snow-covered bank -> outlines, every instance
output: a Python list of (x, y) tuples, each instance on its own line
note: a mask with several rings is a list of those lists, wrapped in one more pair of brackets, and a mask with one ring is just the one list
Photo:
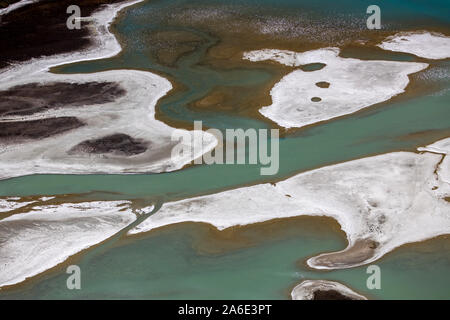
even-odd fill
[(291, 295), (292, 300), (314, 300), (316, 292), (324, 292), (325, 294), (328, 292), (336, 292), (348, 299), (355, 300), (367, 300), (367, 298), (357, 293), (349, 288), (338, 282), (322, 280), (305, 280), (298, 285), (292, 290)]
[(450, 38), (442, 34), (425, 32), (416, 33), (409, 32), (399, 33), (389, 37), (377, 46), (385, 50), (408, 53), (416, 55), (416, 56), (428, 59), (443, 59), (450, 58)]
[[(252, 61), (272, 60), (293, 67), (314, 63), (321, 63), (327, 65), (321, 69), (314, 71), (305, 71), (297, 69), (282, 78), (271, 90), (272, 105), (263, 107), (259, 110), (261, 114), (285, 128), (300, 127), (352, 113), (367, 107), (387, 100), (403, 92), (409, 82), (408, 75), (424, 69), (429, 65), (423, 63), (384, 61), (367, 61), (356, 59), (339, 57), (339, 48), (325, 48), (301, 53), (283, 50), (268, 49), (246, 52), (243, 58)], [(324, 82), (328, 83), (328, 87), (318, 86)]]
[[(189, 132), (192, 137), (190, 150), (195, 151), (177, 158), (171, 157), (171, 151), (174, 144), (170, 139), (175, 129), (155, 119), (155, 106), (158, 100), (172, 88), (170, 82), (161, 76), (147, 72), (131, 70), (115, 70), (89, 74), (57, 75), (48, 72), (49, 68), (66, 63), (111, 57), (120, 52), (121, 48), (115, 37), (109, 32), (108, 27), (120, 9), (142, 0), (109, 5), (93, 14), (89, 19), (95, 45), (86, 51), (40, 58), (5, 69), (0, 74), (0, 90), (5, 90), (14, 86), (30, 83), (45, 84), (55, 82), (77, 83), (94, 82), (117, 82), (127, 91), (127, 95), (113, 102), (93, 106), (73, 108), (69, 105), (59, 110), (53, 110), (27, 116), (8, 117), (8, 121), (30, 120), (61, 116), (72, 116), (78, 118), (88, 125), (62, 134), (35, 141), (24, 142), (19, 144), (0, 144), (0, 179), (36, 173), (63, 173), (67, 174), (96, 173), (124, 173), (159, 172), (177, 170), (216, 146), (218, 140), (212, 135), (205, 132), (194, 135), (194, 131)], [(123, 157), (112, 155), (69, 154), (69, 150), (83, 141), (90, 139), (98, 139), (115, 133), (127, 134), (132, 137), (145, 140), (150, 146), (146, 152), (130, 157)]]
[(116, 201), (108, 202), (67, 203), (56, 205), (50, 205), (34, 207), (32, 211), (11, 216), (0, 221), (0, 287), (19, 283), (28, 278), (43, 272), (61, 263), (71, 256), (110, 237), (134, 221), (137, 217), (128, 206), (128, 201)]
[[(113, 70), (104, 72), (89, 74), (59, 75), (48, 73), (31, 75), (25, 78), (0, 84), (0, 90), (24, 83), (38, 82), (42, 84), (54, 82), (64, 82), (77, 83), (114, 81), (127, 91), (126, 95), (112, 102), (84, 107), (67, 107), (42, 112), (24, 117), (28, 120), (64, 116), (76, 117), (87, 125), (71, 131), (35, 141), (35, 140), (13, 144), (0, 145), (0, 178), (39, 173), (81, 174), (86, 173), (126, 173), (171, 171), (181, 168), (195, 158), (215, 147), (217, 140), (213, 135), (203, 132), (196, 134), (192, 131), (187, 132), (192, 136), (190, 150), (195, 150), (199, 154), (183, 154), (183, 157), (172, 157), (171, 150), (177, 142), (170, 141), (172, 134), (175, 129), (155, 119), (155, 106), (159, 98), (171, 89), (170, 81), (148, 72), (129, 70)], [(150, 145), (145, 152), (132, 156), (74, 153), (70, 152), (72, 148), (86, 140), (99, 138), (119, 132), (145, 141)], [(23, 120), (24, 116), (9, 116), (8, 121)]]
[(242, 188), (205, 196), (164, 204), (160, 210), (128, 233), (134, 234), (151, 230), (166, 225), (188, 221), (209, 223), (220, 229), (266, 221), (271, 219), (304, 215), (333, 217), (339, 222), (348, 239), (349, 244), (345, 250), (336, 253), (324, 254), (308, 259), (308, 264), (312, 267), (322, 269), (347, 268), (372, 262), (397, 247), (406, 243), (420, 241), (440, 235), (450, 233), (450, 203), (445, 200), (450, 194), (443, 190), (443, 185), (449, 185), (434, 173), (442, 159), (442, 155), (427, 153), (395, 152), (330, 166), (299, 174), (275, 185), (265, 184)]

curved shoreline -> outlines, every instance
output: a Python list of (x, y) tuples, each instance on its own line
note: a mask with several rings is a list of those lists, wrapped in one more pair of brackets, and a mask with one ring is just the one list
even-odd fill
[[(422, 241), (440, 235), (450, 233), (450, 221), (446, 214), (450, 205), (444, 198), (450, 194), (449, 185), (435, 171), (442, 161), (442, 155), (427, 153), (394, 152), (388, 154), (355, 160), (302, 173), (274, 185), (266, 184), (231, 190), (211, 195), (167, 203), (158, 211), (137, 227), (129, 231), (129, 235), (144, 232), (166, 225), (187, 221), (208, 223), (221, 230), (237, 225), (251, 224), (276, 218), (306, 215), (313, 216), (328, 216), (337, 220), (348, 237), (348, 247), (338, 252), (324, 253), (309, 259), (306, 264), (316, 269), (339, 269), (355, 267), (372, 262), (405, 243)], [(434, 210), (428, 215), (430, 209)]]

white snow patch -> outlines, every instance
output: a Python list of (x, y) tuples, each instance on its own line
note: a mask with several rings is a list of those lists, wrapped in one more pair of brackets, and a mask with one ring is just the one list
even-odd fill
[(136, 217), (130, 208), (126, 207), (127, 201), (98, 201), (73, 204), (69, 203), (34, 207), (30, 212), (14, 215), (0, 221), (0, 287), (19, 283), (30, 277), (45, 271), (63, 262), (70, 256), (107, 239), (134, 221)]
[[(367, 107), (387, 100), (403, 92), (409, 82), (408, 75), (427, 68), (428, 64), (422, 63), (387, 61), (367, 61), (349, 58), (342, 58), (338, 56), (339, 48), (324, 48), (300, 53), (284, 50), (268, 49), (246, 52), (243, 58), (252, 61), (272, 60), (293, 67), (314, 63), (322, 63), (326, 65), (323, 69), (312, 71), (304, 71), (299, 68), (284, 77), (271, 89), (272, 105), (263, 107), (259, 110), (261, 114), (286, 128), (295, 127), (300, 127), (352, 113)], [(319, 82), (327, 82), (331, 85), (327, 88), (321, 88), (315, 84)], [(317, 102), (311, 100), (316, 97), (322, 99)]]
[[(437, 185), (448, 185), (433, 172), (443, 156), (430, 153), (419, 154), (407, 152), (396, 152), (330, 166), (299, 174), (275, 185), (264, 184), (226, 191), (220, 193), (164, 204), (161, 209), (135, 228), (129, 231), (129, 235), (144, 232), (166, 225), (188, 221), (209, 223), (220, 230), (234, 226), (261, 222), (273, 219), (305, 215), (332, 217), (338, 221), (347, 235), (350, 249), (358, 240), (366, 239), (376, 241), (378, 245), (370, 258), (357, 264), (336, 266), (336, 268), (345, 268), (372, 262), (397, 247), (406, 243), (420, 241), (440, 235), (450, 233), (450, 204), (442, 198), (450, 195), (439, 189), (433, 189)], [(316, 265), (313, 258), (308, 261), (309, 265), (318, 268), (329, 268), (325, 266)]]
[(413, 33), (399, 33), (393, 36), (389, 37), (377, 46), (383, 49), (392, 51), (410, 53), (422, 58), (433, 59), (443, 59), (450, 58), (450, 37), (438, 33), (420, 32)]

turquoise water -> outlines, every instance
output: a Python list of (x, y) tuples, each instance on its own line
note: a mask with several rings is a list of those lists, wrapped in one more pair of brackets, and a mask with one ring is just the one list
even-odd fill
[[(448, 298), (450, 251), (437, 250), (429, 254), (416, 253), (411, 247), (402, 253), (389, 256), (378, 263), (383, 269), (383, 290), (369, 293), (365, 287), (365, 268), (324, 273), (303, 269), (296, 262), (316, 253), (344, 248), (343, 237), (332, 232), (326, 236), (315, 235), (307, 228), (300, 228), (296, 234), (283, 239), (263, 241), (252, 247), (229, 251), (219, 255), (200, 254), (192, 246), (193, 239), (199, 237), (190, 225), (175, 231), (159, 232), (125, 243), (117, 237), (82, 255), (77, 262), (83, 269), (83, 291), (66, 291), (64, 270), (58, 269), (18, 292), (3, 292), (0, 297), (25, 298), (234, 298), (286, 298), (288, 289), (303, 278), (326, 278), (339, 280), (364, 293), (376, 298)], [(313, 168), (375, 154), (400, 150), (410, 150), (448, 136), (450, 131), (449, 89), (424, 96), (400, 100), (302, 130), (280, 140), (280, 172), (274, 177), (260, 177), (260, 165), (228, 165), (194, 166), (180, 171), (160, 174), (118, 175), (34, 175), (0, 181), (0, 195), (47, 195), (73, 193), (84, 197), (100, 199), (127, 199), (140, 198), (159, 203), (217, 191), (238, 186), (276, 180)], [(172, 6), (185, 4), (187, 1), (150, 1), (129, 9), (119, 20), (115, 29), (123, 41), (124, 53), (116, 58), (74, 64), (59, 68), (58, 73), (94, 72), (114, 68), (133, 68), (166, 73), (185, 85), (186, 90), (162, 99), (157, 108), (168, 118), (189, 123), (195, 120), (203, 120), (206, 125), (218, 128), (264, 128), (269, 125), (265, 122), (221, 112), (195, 112), (186, 107), (189, 103), (205, 95), (216, 86), (254, 86), (268, 82), (272, 76), (269, 70), (250, 68), (227, 70), (213, 69), (201, 63), (206, 51), (219, 40), (203, 30), (188, 29), (184, 26), (176, 29), (193, 32), (204, 39), (205, 43), (193, 53), (182, 58), (174, 69), (160, 65), (147, 55), (144, 47), (146, 30), (173, 30), (173, 26), (167, 27), (163, 21), (144, 18)], [(449, 2), (391, 1), (384, 8), (390, 8), (388, 14), (406, 20), (419, 13), (440, 25), (448, 23), (449, 16), (443, 12)], [(358, 6), (351, 5), (349, 1), (339, 3), (306, 1), (245, 1), (245, 5), (264, 10), (273, 6), (283, 10), (307, 8), (324, 15), (337, 10), (342, 13), (358, 13), (360, 7), (367, 8), (365, 1), (358, 2)], [(386, 54), (386, 59), (415, 60), (412, 56)], [(444, 88), (450, 88), (450, 79), (435, 79)], [(441, 61), (440, 67), (449, 72), (450, 63)], [(432, 273), (425, 271), (431, 264), (434, 268)], [(202, 3), (190, 1), (190, 5)]]
[[(324, 125), (307, 129), (280, 141), (280, 172), (269, 179), (277, 179), (312, 168), (374, 154), (399, 150), (412, 150), (416, 147), (437, 140), (435, 135), (441, 138), (448, 136), (450, 125), (449, 91), (441, 95), (423, 97), (382, 107), (378, 109), (365, 111), (360, 114), (334, 121)], [(260, 176), (259, 165), (201, 165), (174, 172), (161, 174), (119, 175), (35, 175), (0, 181), (0, 195), (62, 194), (67, 193), (83, 193), (93, 191), (98, 191), (119, 193), (118, 198), (135, 198), (144, 197), (167, 200), (196, 195), (234, 186), (260, 182), (268, 179), (268, 177)], [(409, 139), (405, 135), (436, 129), (433, 136), (424, 135)]]
[(376, 263), (381, 269), (381, 290), (369, 290), (366, 286), (367, 275), (365, 267), (329, 272), (317, 272), (304, 267), (304, 259), (319, 252), (342, 249), (345, 244), (340, 234), (329, 230), (325, 234), (323, 229), (318, 232), (305, 220), (305, 224), (288, 230), (284, 234), (273, 239), (265, 239), (244, 248), (230, 249), (215, 253), (204, 253), (196, 248), (199, 239), (208, 236), (203, 229), (196, 228), (194, 224), (169, 228), (124, 244), (117, 240), (88, 252), (80, 259), (73, 262), (81, 267), (81, 290), (67, 290), (65, 267), (52, 272), (41, 279), (34, 285), (28, 285), (18, 290), (5, 292), (0, 297), (11, 299), (276, 299), (287, 299), (292, 288), (304, 279), (323, 279), (339, 281), (372, 299), (448, 299), (450, 280), (448, 273), (450, 266), (450, 246), (448, 240), (433, 240), (434, 244), (426, 250), (416, 251), (415, 247), (402, 248)]
[[(61, 298), (121, 298), (184, 299), (188, 297), (194, 299), (262, 299), (266, 298), (283, 299), (287, 296), (286, 288), (296, 283), (300, 277), (294, 265), (299, 255), (304, 256), (310, 255), (319, 250), (339, 249), (343, 244), (343, 239), (333, 232), (320, 236), (313, 233), (310, 227), (299, 227), (297, 231), (274, 241), (263, 241), (264, 245), (255, 245), (245, 248), (211, 254), (198, 252), (194, 247), (194, 243), (206, 236), (204, 228), (197, 228), (192, 224), (181, 227), (176, 227), (173, 231), (167, 230), (146, 236), (138, 241), (122, 245), (109, 245), (109, 251), (102, 248), (89, 253), (78, 263), (82, 271), (82, 290), (68, 291), (65, 286), (67, 275), (61, 272), (52, 275), (29, 290), (21, 291), (11, 294), (8, 298), (36, 298), (44, 299)], [(267, 257), (271, 256), (279, 257), (268, 264)]]

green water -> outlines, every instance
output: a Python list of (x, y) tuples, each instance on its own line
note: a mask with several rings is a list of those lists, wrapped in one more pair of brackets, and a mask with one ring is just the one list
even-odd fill
[[(174, 172), (159, 174), (119, 175), (35, 175), (0, 181), (0, 195), (19, 195), (81, 193), (93, 191), (116, 192), (118, 198), (137, 198), (144, 197), (158, 199), (164, 201), (211, 192), (222, 189), (250, 183), (279, 179), (295, 173), (316, 167), (374, 154), (399, 150), (410, 150), (448, 136), (450, 125), (449, 90), (441, 95), (424, 97), (388, 105), (374, 110), (369, 110), (316, 127), (310, 128), (280, 140), (280, 171), (275, 177), (260, 176), (259, 165), (201, 165)], [(435, 129), (432, 136), (426, 134), (412, 138), (404, 137), (408, 134), (421, 132)]]
[[(100, 248), (88, 254), (78, 263), (83, 273), (82, 290), (68, 291), (65, 286), (67, 275), (63, 273), (49, 275), (46, 280), (31, 288), (16, 292), (6, 297), (13, 298), (38, 297), (42, 299), (61, 298), (142, 298), (165, 299), (227, 299), (231, 298), (242, 299), (286, 298), (286, 288), (295, 284), (301, 277), (294, 265), (299, 256), (307, 256), (322, 250), (338, 249), (344, 245), (341, 237), (331, 232), (326, 235), (319, 236), (314, 234), (310, 227), (300, 227), (297, 234), (292, 233), (275, 241), (263, 241), (264, 245), (255, 245), (247, 248), (231, 250), (214, 254), (199, 253), (193, 246), (194, 241), (205, 236), (203, 231), (192, 225), (186, 225), (173, 231), (165, 230), (155, 235), (151, 234), (129, 244), (115, 246), (109, 245), (107, 250)], [(267, 257), (279, 257), (269, 262)]]
[[(303, 269), (296, 262), (319, 252), (339, 249), (345, 246), (341, 236), (333, 233), (319, 237), (306, 228), (298, 230), (298, 234), (273, 241), (268, 240), (251, 247), (215, 255), (200, 254), (192, 248), (192, 239), (196, 237), (190, 226), (181, 229), (145, 236), (124, 245), (117, 237), (82, 255), (77, 262), (83, 270), (83, 291), (68, 291), (65, 286), (66, 273), (60, 268), (20, 291), (3, 292), (0, 297), (21, 298), (234, 298), (286, 298), (288, 289), (303, 278), (323, 278), (339, 280), (364, 293), (377, 298), (448, 298), (450, 252), (437, 251), (429, 254), (419, 254), (410, 248), (400, 254), (393, 254), (378, 262), (383, 272), (383, 290), (369, 293), (365, 286), (365, 268), (323, 273)], [(450, 131), (450, 91), (444, 89), (429, 95), (390, 103), (313, 127), (306, 128), (280, 140), (280, 169), (277, 175), (270, 177), (260, 176), (260, 165), (228, 165), (194, 166), (180, 171), (160, 174), (118, 175), (34, 175), (0, 181), (0, 195), (47, 195), (73, 193), (84, 197), (100, 199), (127, 199), (140, 198), (159, 203), (217, 191), (238, 186), (278, 180), (308, 169), (376, 154), (400, 150), (410, 150), (448, 136)], [(193, 53), (182, 58), (174, 69), (159, 65), (146, 53), (145, 46), (145, 30), (174, 30), (173, 26), (168, 27), (161, 21), (142, 18), (168, 4), (173, 5), (184, 1), (151, 1), (129, 9), (119, 19), (115, 29), (125, 50), (120, 56), (109, 59), (78, 63), (58, 68), (57, 72), (76, 73), (125, 68), (164, 72), (186, 86), (186, 90), (162, 99), (158, 107), (169, 118), (190, 123), (195, 120), (203, 120), (205, 125), (218, 128), (266, 128), (268, 123), (221, 112), (194, 112), (187, 107), (188, 103), (204, 96), (217, 85), (253, 87), (271, 80), (271, 72), (265, 69), (245, 68), (226, 70), (213, 69), (201, 63), (206, 50), (220, 40), (203, 30), (195, 30), (181, 27), (176, 30), (193, 32), (206, 42)], [(433, 80), (442, 87), (450, 88), (450, 82), (448, 78)], [(385, 59), (396, 57), (402, 60), (414, 60), (411, 56), (386, 54)], [(450, 68), (449, 62), (440, 62), (439, 65), (448, 75)], [(425, 272), (433, 264), (433, 273)], [(407, 136), (422, 131), (421, 135)]]
[(137, 241), (124, 244), (117, 240), (86, 253), (81, 260), (74, 261), (81, 269), (81, 290), (67, 290), (65, 268), (61, 268), (46, 275), (35, 285), (28, 285), (18, 290), (4, 292), (1, 298), (16, 299), (197, 299), (287, 299), (292, 288), (304, 279), (323, 279), (340, 281), (370, 298), (381, 299), (448, 299), (450, 280), (448, 276), (450, 265), (450, 249), (448, 240), (433, 240), (432, 248), (422, 252), (416, 252), (414, 247), (403, 248), (376, 263), (381, 269), (381, 289), (369, 290), (366, 286), (367, 275), (365, 267), (329, 272), (312, 271), (304, 267), (304, 258), (325, 251), (342, 249), (345, 244), (340, 234), (330, 230), (325, 234), (313, 229), (310, 223), (305, 222), (305, 226), (300, 226), (280, 237), (262, 240), (258, 243), (247, 247), (212, 254), (199, 252), (194, 244), (206, 234), (191, 224), (169, 228), (156, 234), (151, 233)]

